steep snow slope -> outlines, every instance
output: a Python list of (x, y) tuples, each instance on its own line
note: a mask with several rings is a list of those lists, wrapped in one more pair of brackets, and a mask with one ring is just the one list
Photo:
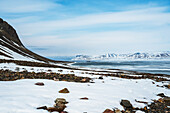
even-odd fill
[(4, 59), (17, 60), (32, 61), (36, 61), (53, 62), (57, 62), (52, 60), (51, 60), (34, 53), (26, 48), (21, 42), (19, 39), (19, 38), (14, 28), (5, 21), (3, 21), (0, 17), (0, 59)]

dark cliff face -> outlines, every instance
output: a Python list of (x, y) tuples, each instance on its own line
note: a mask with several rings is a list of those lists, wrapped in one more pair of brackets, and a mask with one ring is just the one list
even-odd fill
[[(17, 34), (15, 29), (5, 21), (4, 20), (0, 18), (0, 56), (4, 56), (8, 58), (9, 59), (15, 60), (15, 56), (12, 55), (14, 54), (11, 54), (14, 53), (19, 54), (19, 55), (24, 57), (26, 58), (30, 58), (38, 61), (49, 62), (59, 62), (61, 61), (56, 61), (48, 59), (37, 54), (29, 50), (25, 47), (24, 46), (21, 42)], [(7, 51), (9, 50), (13, 52), (12, 52)]]
[(3, 36), (8, 37), (8, 39), (16, 43), (21, 46), (23, 46), (23, 45), (19, 39), (18, 35), (17, 34), (15, 29), (5, 21), (2, 21), (4, 20), (0, 18), (0, 35)]

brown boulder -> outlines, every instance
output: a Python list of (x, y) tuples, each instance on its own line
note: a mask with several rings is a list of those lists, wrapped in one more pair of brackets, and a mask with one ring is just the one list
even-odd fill
[(109, 109), (107, 109), (102, 113), (115, 113), (115, 112)]
[(120, 105), (122, 105), (126, 111), (126, 109), (131, 109), (129, 110), (133, 109), (133, 107), (131, 103), (129, 102), (131, 101), (125, 100), (121, 100)]
[(60, 109), (56, 107), (49, 107), (48, 106), (47, 111), (52, 112), (61, 112), (65, 109)]
[(63, 98), (58, 98), (54, 101), (56, 104), (60, 104), (58, 103), (63, 104), (67, 104), (68, 102)]
[(88, 98), (86, 97), (84, 97), (79, 99), (83, 100), (88, 100)]
[(69, 93), (69, 90), (66, 88), (65, 88), (61, 90), (60, 89), (59, 93)]
[(65, 111), (63, 110), (67, 107), (66, 106), (65, 104), (69, 103), (63, 98), (57, 98), (55, 101), (54, 107), (57, 108), (58, 112)]
[(42, 82), (38, 82), (36, 83), (35, 84), (35, 85), (42, 86), (44, 86), (44, 83)]

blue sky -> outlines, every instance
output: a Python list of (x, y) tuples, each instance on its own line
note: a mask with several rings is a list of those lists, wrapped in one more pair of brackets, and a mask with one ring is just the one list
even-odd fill
[(17, 31), (21, 40), (25, 46), (33, 51), (45, 56), (60, 56), (82, 54), (87, 54), (92, 55), (110, 53), (122, 53), (143, 52), (170, 51), (170, 0), (14, 0), (1, 0), (0, 15), (3, 19), (10, 23)]

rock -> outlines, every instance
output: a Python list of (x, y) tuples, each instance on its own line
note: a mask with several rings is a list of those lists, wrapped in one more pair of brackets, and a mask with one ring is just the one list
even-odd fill
[(54, 76), (53, 80), (55, 81), (59, 81), (59, 79), (56, 79)]
[(54, 107), (58, 109), (57, 110), (60, 112), (63, 111), (66, 107), (66, 105), (65, 104), (57, 103), (59, 104), (54, 104)]
[(126, 110), (125, 113), (135, 113), (128, 110)]
[(0, 23), (3, 23), (3, 19), (0, 18)]
[(163, 100), (167, 106), (170, 106), (170, 97), (164, 97)]
[(65, 109), (61, 109), (56, 107), (49, 107), (48, 106), (47, 111), (52, 112), (61, 112)]
[(99, 79), (103, 79), (102, 75), (101, 77), (100, 75)]
[(120, 105), (122, 105), (126, 111), (128, 109), (129, 110), (133, 109), (133, 107), (131, 103), (129, 102), (131, 101), (125, 100), (121, 100)]
[(82, 100), (90, 100), (86, 97), (82, 97), (84, 98), (79, 98)]
[(163, 97), (167, 97), (163, 94), (165, 93), (160, 93), (158, 94), (156, 95), (158, 96)]
[(90, 81), (90, 83), (94, 83), (96, 82)]
[(67, 104), (68, 102), (67, 103), (66, 99), (62, 98), (58, 98), (54, 101), (57, 105), (59, 103), (63, 104)]
[(117, 110), (116, 108), (115, 113), (123, 113), (118, 109)]
[(63, 112), (59, 112), (62, 113), (69, 113), (65, 111), (61, 111)]
[(42, 86), (44, 86), (44, 83), (42, 82), (38, 82), (36, 83), (35, 84), (35, 85)]
[(107, 109), (102, 113), (115, 113), (115, 112), (109, 109)]
[(87, 80), (88, 79), (85, 78), (81, 79), (81, 82), (86, 82)]
[(63, 72), (63, 70), (58, 70), (58, 72)]
[(55, 102), (54, 107), (58, 109), (54, 109), (57, 110), (59, 112), (63, 111), (66, 107), (65, 103), (66, 105), (68, 102), (63, 98), (58, 98), (53, 102)]
[(163, 85), (167, 88), (170, 89), (170, 84), (166, 85)]
[(47, 106), (43, 106), (41, 107), (36, 108), (39, 109), (47, 110)]
[(141, 103), (148, 104), (148, 102), (143, 101), (139, 101), (135, 99), (136, 102)]
[(69, 90), (66, 88), (65, 88), (61, 90), (60, 89), (59, 93), (69, 93)]

